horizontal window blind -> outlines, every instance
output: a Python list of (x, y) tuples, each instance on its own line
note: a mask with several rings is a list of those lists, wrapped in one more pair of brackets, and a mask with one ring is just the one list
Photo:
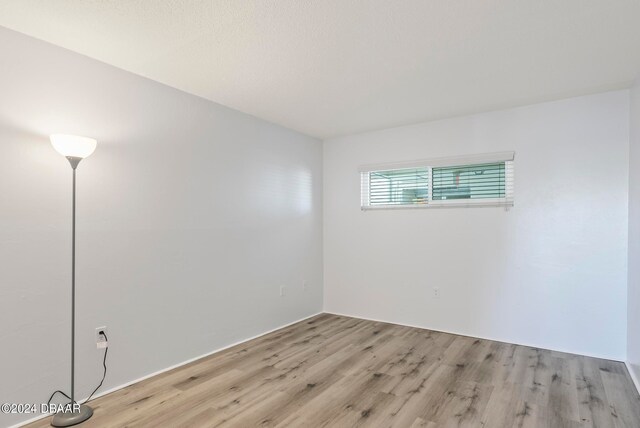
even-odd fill
[[(477, 206), (512, 206), (514, 189), (513, 160), (484, 163), (462, 163), (459, 158), (455, 158), (456, 165), (435, 166), (426, 164), (418, 167), (376, 170), (370, 167), (361, 172), (361, 205), (362, 209), (416, 207)], [(476, 154), (475, 161), (480, 160)]]
[(504, 198), (506, 195), (506, 180), (505, 163), (494, 163), (492, 164), (452, 166), (450, 167), (436, 167), (432, 169), (433, 189), (433, 200), (478, 199), (487, 199)]
[(373, 171), (362, 174), (367, 176), (365, 182), (367, 188), (366, 195), (369, 206), (392, 205), (403, 205), (422, 204), (428, 202), (428, 194), (429, 172), (428, 168), (409, 168), (407, 169), (402, 169), (383, 171)]

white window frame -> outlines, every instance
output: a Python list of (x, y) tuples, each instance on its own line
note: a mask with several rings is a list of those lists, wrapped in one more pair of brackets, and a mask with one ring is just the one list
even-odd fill
[[(406, 162), (364, 165), (359, 168), (361, 184), (361, 208), (364, 212), (368, 210), (403, 209), (447, 208), (462, 207), (503, 207), (508, 208), (514, 206), (514, 168), (515, 152), (498, 152), (496, 153), (479, 154), (466, 156), (446, 157)], [(433, 200), (433, 167), (466, 166), (495, 163), (501, 163), (505, 163), (505, 198), (467, 199)], [(428, 184), (428, 199), (427, 203), (413, 204), (370, 205), (369, 196), (369, 173), (379, 171), (405, 169), (409, 168), (428, 168), (429, 179)]]

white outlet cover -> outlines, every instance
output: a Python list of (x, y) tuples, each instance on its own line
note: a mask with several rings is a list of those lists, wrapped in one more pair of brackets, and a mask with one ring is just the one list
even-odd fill
[(96, 343), (97, 349), (102, 349), (107, 347), (108, 345), (108, 341), (105, 337), (100, 334), (101, 331), (108, 335), (108, 331), (106, 326), (102, 326), (104, 327), (99, 327), (95, 329)]

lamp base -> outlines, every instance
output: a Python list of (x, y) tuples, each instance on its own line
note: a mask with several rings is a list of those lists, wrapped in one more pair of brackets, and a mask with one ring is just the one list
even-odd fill
[(79, 411), (60, 412), (55, 414), (52, 419), (51, 425), (55, 427), (67, 427), (79, 424), (89, 419), (93, 414), (93, 409), (86, 405), (80, 405)]

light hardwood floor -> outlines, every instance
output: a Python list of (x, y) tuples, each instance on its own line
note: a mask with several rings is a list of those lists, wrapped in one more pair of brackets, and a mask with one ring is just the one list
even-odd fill
[[(323, 314), (136, 384), (93, 401), (95, 415), (81, 427), (252, 427), (256, 426), (303, 427), (496, 427), (640, 427), (640, 398), (623, 363), (617, 362), (341, 316)], [(29, 426), (48, 427), (48, 417)]]

